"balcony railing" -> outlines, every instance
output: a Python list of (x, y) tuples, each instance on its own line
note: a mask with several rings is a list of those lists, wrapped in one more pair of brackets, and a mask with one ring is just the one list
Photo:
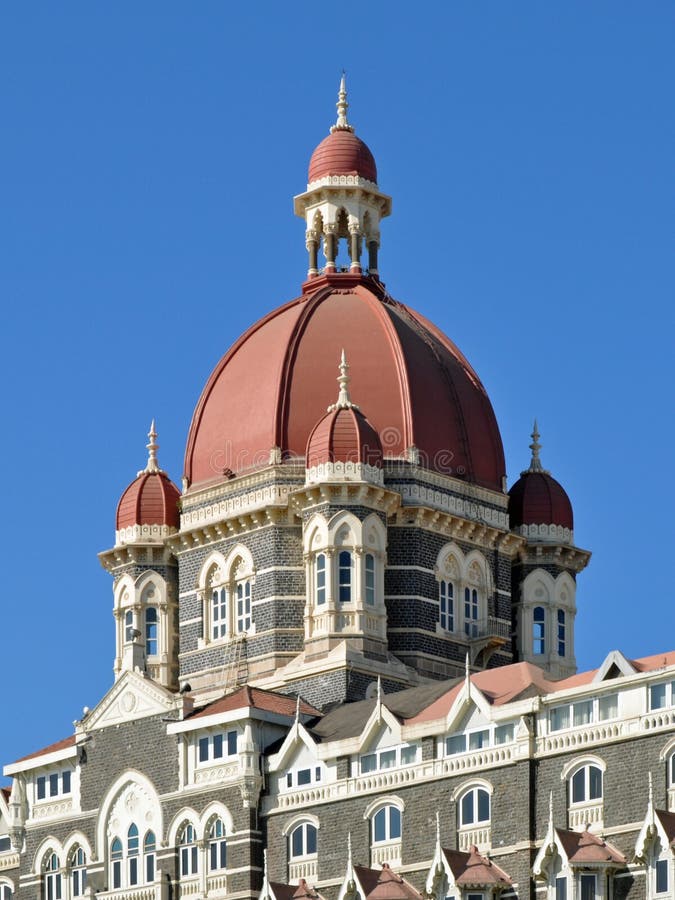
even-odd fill
[(163, 887), (161, 882), (156, 882), (152, 884), (138, 887), (130, 887), (107, 891), (98, 891), (96, 894), (97, 900), (161, 900)]
[(316, 854), (289, 864), (289, 879), (291, 883), (295, 883), (302, 879), (304, 879), (310, 883), (314, 883), (317, 877), (318, 869), (318, 860)]
[(468, 851), (474, 845), (478, 847), (479, 851), (485, 851), (490, 849), (491, 843), (491, 827), (489, 823), (485, 825), (473, 827), (461, 827), (458, 831), (459, 849), (462, 851)]
[(588, 826), (589, 830), (595, 833), (600, 833), (603, 829), (603, 801), (592, 800), (594, 801), (582, 803), (570, 808), (568, 817), (570, 829), (576, 831), (583, 831)]
[(371, 846), (371, 866), (381, 865), (386, 862), (393, 867), (399, 867), (402, 863), (402, 844), (400, 839), (385, 843)]

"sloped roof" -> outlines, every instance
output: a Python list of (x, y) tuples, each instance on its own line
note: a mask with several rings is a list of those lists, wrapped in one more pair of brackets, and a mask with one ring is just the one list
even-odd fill
[(391, 870), (388, 864), (384, 863), (381, 870), (358, 866), (354, 866), (354, 871), (365, 893), (365, 900), (422, 900), (421, 894), (408, 882)]
[(1, 793), (6, 802), (10, 802), (9, 801), (11, 794), (11, 788), (9, 787), (0, 787), (0, 795)]
[(283, 883), (270, 882), (270, 886), (274, 895), (277, 900), (308, 900), (323, 900), (322, 895), (317, 892), (314, 888), (310, 887), (304, 879), (300, 879), (298, 885), (291, 885)]
[(675, 813), (657, 809), (654, 810), (655, 814), (659, 819), (671, 846), (675, 845)]
[(75, 734), (63, 739), (25, 756), (24, 756), (14, 762), (16, 763), (21, 762), (65, 749), (75, 744)]
[(620, 851), (600, 837), (587, 830), (577, 832), (560, 829), (555, 830), (570, 862), (578, 864), (587, 863), (603, 863), (626, 864), (626, 858)]
[(482, 856), (474, 844), (468, 852), (443, 849), (443, 853), (453, 874), (456, 884), (460, 886), (501, 886), (506, 887), (511, 885), (512, 881), (508, 874), (486, 857)]
[[(188, 718), (192, 719), (245, 708), (253, 708), (290, 717), (295, 715), (297, 702), (296, 697), (245, 685), (192, 713)], [(305, 715), (319, 716), (320, 712), (301, 699), (300, 706), (300, 712)]]

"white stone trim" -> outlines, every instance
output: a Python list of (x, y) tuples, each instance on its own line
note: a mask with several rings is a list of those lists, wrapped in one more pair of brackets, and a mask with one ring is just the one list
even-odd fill
[(177, 527), (161, 524), (137, 524), (115, 531), (115, 546), (119, 547), (126, 544), (135, 543), (161, 543), (170, 536), (178, 532)]
[(560, 542), (568, 544), (573, 544), (574, 540), (572, 530), (562, 526), (541, 524), (520, 525), (512, 529), (517, 533), (530, 540), (536, 540), (552, 542)]
[(382, 469), (376, 466), (372, 466), (365, 463), (348, 461), (344, 462), (337, 461), (322, 463), (311, 467), (306, 470), (306, 484), (315, 484), (325, 482), (366, 481), (380, 485), (384, 485), (384, 477)]

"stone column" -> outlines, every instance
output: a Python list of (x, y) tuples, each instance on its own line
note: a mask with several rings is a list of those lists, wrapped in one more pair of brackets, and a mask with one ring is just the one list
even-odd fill
[(368, 266), (370, 275), (378, 275), (378, 241), (372, 238), (368, 243), (368, 255), (369, 261)]
[(354, 223), (349, 225), (350, 239), (350, 271), (353, 272), (360, 273), (361, 271), (360, 257), (361, 253), (361, 236), (358, 224)]
[(329, 224), (324, 227), (324, 253), (326, 260), (325, 272), (336, 272), (337, 240), (337, 224)]
[(309, 257), (308, 277), (311, 278), (318, 275), (318, 258), (319, 236), (315, 230), (308, 230), (306, 233), (306, 246)]

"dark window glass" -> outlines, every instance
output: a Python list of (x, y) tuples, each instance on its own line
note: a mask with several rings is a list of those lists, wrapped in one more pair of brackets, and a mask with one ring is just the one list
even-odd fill
[(371, 554), (366, 554), (365, 559), (365, 600), (368, 605), (375, 605), (375, 557)]
[(536, 655), (541, 655), (545, 653), (545, 612), (544, 608), (539, 606), (534, 609), (533, 614), (533, 653)]
[(306, 850), (307, 854), (313, 854), (317, 852), (317, 829), (313, 825), (309, 824), (306, 827), (307, 839), (306, 844), (307, 848)]
[(223, 733), (213, 735), (213, 758), (221, 758), (223, 755)]
[(204, 737), (199, 739), (199, 761), (202, 762), (209, 760), (209, 741), (208, 737)]
[(389, 807), (390, 817), (390, 832), (389, 837), (392, 839), (401, 838), (401, 814), (398, 808), (394, 807)]
[(351, 566), (352, 560), (351, 553), (347, 551), (341, 551), (339, 554), (339, 598), (340, 602), (351, 602)]
[(656, 893), (664, 893), (668, 891), (668, 861), (664, 859), (656, 861)]
[(589, 766), (589, 799), (598, 799), (602, 798), (602, 772), (597, 766)]
[(57, 796), (59, 792), (59, 777), (58, 772), (49, 776), (49, 793), (50, 797)]
[(565, 612), (562, 610), (558, 610), (557, 615), (557, 619), (558, 625), (557, 629), (558, 647), (558, 655), (564, 658), (566, 651), (566, 633)]
[(71, 792), (71, 772), (68, 770), (62, 773), (62, 789), (64, 794)]
[(305, 769), (298, 771), (297, 776), (297, 782), (298, 786), (302, 786), (311, 783), (311, 769)]
[(462, 798), (461, 805), (461, 824), (470, 824), (474, 822), (474, 791), (470, 791)]
[(305, 854), (304, 853), (303, 826), (298, 826), (293, 832), (291, 838), (291, 853), (292, 857), (299, 857)]
[(489, 821), (490, 817), (490, 801), (489, 794), (485, 791), (480, 789), (477, 791), (478, 807), (478, 816), (477, 821), (482, 822)]
[(227, 735), (227, 749), (228, 755), (236, 755), (237, 751), (237, 731), (230, 731)]
[(375, 816), (373, 822), (373, 840), (376, 842), (384, 841), (386, 838), (386, 808), (380, 810)]
[(564, 877), (557, 877), (555, 884), (555, 900), (567, 900), (567, 879)]
[(46, 780), (45, 776), (40, 776), (37, 780), (37, 800), (46, 798)]
[(580, 900), (595, 900), (596, 884), (596, 875), (582, 874), (580, 878), (581, 895)]
[(582, 802), (586, 799), (585, 790), (585, 769), (581, 769), (575, 773), (572, 779), (572, 802), (576, 803), (578, 802)]

